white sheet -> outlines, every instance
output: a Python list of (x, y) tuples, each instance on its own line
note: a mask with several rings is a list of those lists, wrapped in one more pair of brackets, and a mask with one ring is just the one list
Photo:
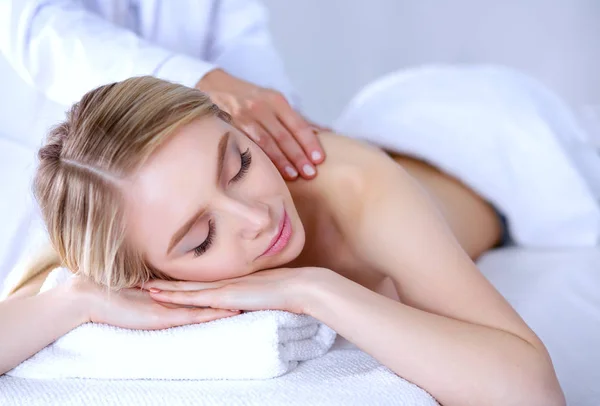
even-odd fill
[[(587, 175), (591, 171), (600, 170), (600, 156), (590, 146), (583, 148), (587, 136), (566, 104), (541, 84), (517, 71), (494, 66), (425, 66), (391, 73), (367, 85), (353, 99), (333, 127), (340, 133), (361, 138), (387, 149), (419, 157), (458, 179), (492, 204), (507, 218), (511, 237), (518, 245), (532, 247), (595, 247), (600, 240), (600, 208)], [(574, 156), (568, 153), (575, 148), (580, 152)], [(579, 167), (584, 162), (593, 166)]]
[(590, 248), (555, 250), (539, 250), (516, 248), (505, 249), (490, 253), (480, 261), (480, 267), (488, 278), (507, 299), (544, 342), (550, 353), (562, 387), (566, 395), (568, 405), (581, 406), (600, 406), (600, 247)]
[[(281, 377), (266, 381), (245, 381), (235, 382), (213, 381), (158, 381), (26, 380), (4, 376), (0, 378), (0, 404), (36, 406), (57, 405), (192, 405), (397, 405), (435, 405), (430, 397), (418, 388), (395, 376), (388, 370), (344, 340), (339, 338), (332, 350), (322, 358), (302, 363), (297, 369)], [(507, 298), (533, 328), (546, 344), (550, 352), (569, 405), (584, 406), (600, 405), (600, 296), (598, 292), (600, 284), (600, 248), (590, 248), (545, 251), (519, 248), (509, 248), (491, 252), (480, 261), (481, 270)]]

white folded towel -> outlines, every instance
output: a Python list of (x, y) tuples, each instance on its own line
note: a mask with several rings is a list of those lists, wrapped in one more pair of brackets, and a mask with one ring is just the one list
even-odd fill
[[(314, 359), (327, 353), (335, 339), (336, 333), (324, 324), (309, 316), (280, 311), (256, 311), (205, 323), (152, 331), (124, 329), (102, 324), (87, 323), (74, 329), (7, 373), (15, 377), (48, 379), (61, 378), (133, 379), (267, 379), (282, 375), (296, 367), (299, 361)], [(63, 282), (72, 274), (66, 269), (60, 268), (51, 272), (41, 290), (45, 290)]]
[(511, 237), (516, 243), (526, 246), (594, 246), (600, 241), (600, 210), (589, 181), (590, 165), (569, 153), (576, 150), (590, 159), (600, 159), (593, 151), (580, 151), (586, 134), (568, 107), (555, 95), (539, 83), (524, 75), (505, 68), (489, 66), (463, 67), (442, 67), (420, 68), (392, 73), (365, 87), (349, 104), (333, 127), (339, 132), (363, 139), (391, 150), (424, 159), (460, 180), (494, 205), (508, 220)]
[(236, 380), (180, 380), (176, 381), (158, 380), (101, 380), (79, 379), (21, 379), (4, 375), (0, 377), (0, 405), (23, 406), (108, 406), (287, 406), (440, 406), (425, 390), (399, 377), (376, 360), (339, 336), (329, 352), (321, 357), (307, 361), (289, 373), (275, 379), (246, 381)]

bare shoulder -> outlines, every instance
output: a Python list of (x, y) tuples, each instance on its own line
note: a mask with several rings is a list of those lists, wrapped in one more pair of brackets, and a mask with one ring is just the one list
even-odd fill
[(346, 187), (351, 186), (353, 191), (363, 193), (375, 185), (384, 177), (394, 176), (389, 170), (398, 166), (384, 151), (377, 147), (363, 141), (332, 133), (322, 133), (320, 137), (323, 146), (327, 154), (327, 159), (319, 168), (319, 175), (317, 179), (331, 187), (340, 184)]
[(323, 133), (321, 139), (322, 143), (327, 153), (327, 161), (320, 168), (322, 175), (322, 181), (331, 185), (340, 183), (345, 186), (352, 185), (355, 192), (363, 194), (363, 200), (374, 193), (386, 190), (391, 183), (400, 188), (407, 182), (412, 183), (412, 179), (404, 168), (382, 149), (366, 142), (332, 133)]
[(387, 154), (380, 148), (364, 141), (333, 133), (326, 132), (320, 134), (320, 140), (327, 154), (327, 162), (337, 165), (346, 165), (357, 166), (366, 169), (363, 164), (384, 159), (391, 160)]
[(318, 176), (312, 181), (297, 181), (290, 184), (290, 189), (301, 194), (319, 198), (319, 200), (325, 200), (327, 204), (341, 220), (350, 216), (354, 219), (362, 214), (374, 194), (383, 189), (388, 182), (397, 180), (402, 177), (400, 166), (386, 153), (379, 148), (362, 141), (333, 133), (320, 133), (320, 139), (327, 155), (325, 162), (318, 167)]

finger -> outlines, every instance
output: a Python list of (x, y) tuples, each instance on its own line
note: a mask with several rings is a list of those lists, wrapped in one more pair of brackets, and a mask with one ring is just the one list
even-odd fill
[(290, 180), (294, 180), (299, 176), (297, 171), (279, 147), (275, 141), (257, 121), (250, 121), (239, 125), (239, 128), (243, 131), (265, 152), (281, 173), (284, 178)]
[(207, 322), (240, 314), (240, 310), (212, 309), (208, 309), (190, 308), (188, 309), (181, 308), (166, 311), (172, 325), (175, 326)]
[(240, 295), (240, 290), (237, 284), (217, 289), (210, 289), (199, 291), (171, 291), (149, 292), (152, 299), (162, 304), (167, 303), (176, 304), (181, 306), (204, 307), (218, 309), (246, 309), (240, 300), (244, 301), (244, 297)]
[(226, 285), (225, 281), (207, 282), (177, 281), (169, 281), (156, 279), (148, 282), (144, 284), (143, 289), (148, 290), (152, 289), (155, 290), (180, 291), (196, 291), (206, 289), (217, 288)]
[(257, 117), (265, 129), (272, 137), (282, 151), (304, 178), (311, 179), (316, 175), (316, 169), (295, 137), (279, 120), (271, 110), (262, 114)]
[(329, 127), (323, 126), (319, 124), (313, 123), (315, 122), (310, 122), (310, 124), (312, 128), (313, 131), (318, 133), (321, 132), (333, 132), (333, 129)]
[(294, 111), (285, 98), (280, 93), (276, 93), (271, 96), (271, 104), (275, 111), (278, 118), (294, 136), (312, 162), (317, 165), (325, 160), (325, 154), (317, 134), (311, 130), (311, 126), (301, 115)]
[(212, 302), (213, 294), (206, 294), (206, 292), (210, 292), (210, 290), (204, 291), (166, 291), (168, 290), (154, 291), (150, 290), (150, 295), (153, 299), (159, 302), (171, 303), (181, 305), (200, 307), (212, 307)]
[[(169, 309), (179, 309), (183, 307), (181, 306), (176, 304), (160, 302), (157, 302), (159, 305)], [(184, 306), (183, 308), (188, 308)]]

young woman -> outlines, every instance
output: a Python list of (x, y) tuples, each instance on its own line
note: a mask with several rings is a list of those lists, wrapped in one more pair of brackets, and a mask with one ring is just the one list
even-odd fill
[[(286, 183), (262, 150), (228, 122), (228, 118), (200, 91), (143, 76), (92, 90), (72, 109), (66, 121), (51, 132), (47, 143), (40, 151), (34, 189), (59, 260), (42, 261), (27, 272), (12, 296), (0, 305), (1, 340), (0, 371), (4, 373), (74, 327), (90, 321), (137, 329), (155, 329), (231, 316), (245, 310), (276, 309), (313, 315), (401, 376), (426, 389), (443, 405), (564, 405), (564, 399), (547, 352), (542, 343), (473, 264), (472, 260), (499, 242), (503, 228), (494, 210), (478, 196), (451, 178), (420, 161), (400, 156), (391, 157), (379, 149), (332, 134), (320, 134), (328, 157), (315, 180)], [(70, 283), (36, 295), (49, 270), (60, 263), (77, 273)], [(106, 287), (114, 291), (107, 298)]]

